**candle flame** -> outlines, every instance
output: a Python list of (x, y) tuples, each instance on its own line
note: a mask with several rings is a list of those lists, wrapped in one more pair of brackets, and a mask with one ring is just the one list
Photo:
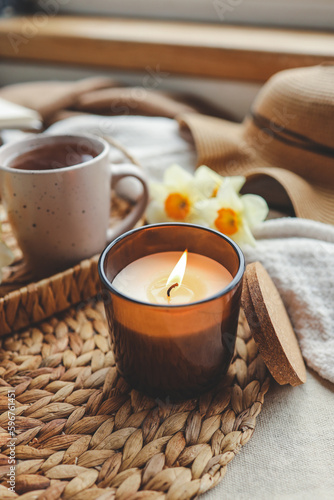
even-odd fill
[(185, 250), (182, 255), (181, 257), (173, 269), (166, 283), (166, 287), (168, 287), (173, 284), (177, 283), (179, 287), (180, 286), (182, 282), (186, 268), (187, 262), (187, 250)]

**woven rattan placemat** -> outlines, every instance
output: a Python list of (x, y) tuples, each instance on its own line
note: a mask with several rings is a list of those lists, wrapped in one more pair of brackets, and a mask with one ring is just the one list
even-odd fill
[[(16, 333), (0, 339), (0, 404), (1, 408), (0, 433), (0, 499), (14, 498), (48, 500), (64, 499), (83, 500), (191, 499), (214, 486), (224, 477), (227, 465), (251, 437), (269, 385), (268, 372), (261, 358), (242, 313), (240, 319), (234, 359), (224, 380), (219, 387), (197, 399), (176, 404), (147, 397), (130, 388), (116, 371), (104, 314), (103, 303), (93, 300), (68, 310), (20, 333)], [(9, 460), (14, 454), (16, 460), (15, 493), (8, 490)], [(14, 395), (16, 404), (15, 420), (11, 420)], [(15, 447), (9, 432), (15, 427)]]

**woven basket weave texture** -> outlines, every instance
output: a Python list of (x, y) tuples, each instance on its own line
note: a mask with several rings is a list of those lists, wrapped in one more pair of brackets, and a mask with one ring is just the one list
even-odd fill
[[(103, 301), (93, 300), (84, 302), (27, 330), (0, 339), (0, 446), (0, 498), (6, 499), (43, 500), (136, 500), (149, 499), (184, 500), (194, 498), (216, 485), (224, 476), (228, 464), (252, 436), (269, 384), (268, 372), (260, 356), (243, 314), (241, 312), (234, 358), (226, 376), (217, 388), (196, 399), (175, 404), (147, 397), (130, 388), (117, 372), (104, 314)], [(15, 392), (16, 406), (16, 478), (15, 493), (8, 491), (7, 479), (10, 436), (8, 432), (8, 394)]]

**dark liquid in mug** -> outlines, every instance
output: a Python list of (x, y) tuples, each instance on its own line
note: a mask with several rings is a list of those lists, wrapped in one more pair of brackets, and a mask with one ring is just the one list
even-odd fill
[(83, 144), (76, 142), (68, 142), (42, 145), (19, 155), (10, 161), (8, 166), (15, 169), (24, 170), (36, 170), (40, 171), (45, 170), (53, 170), (77, 165), (88, 161), (96, 157), (99, 153), (86, 140)]

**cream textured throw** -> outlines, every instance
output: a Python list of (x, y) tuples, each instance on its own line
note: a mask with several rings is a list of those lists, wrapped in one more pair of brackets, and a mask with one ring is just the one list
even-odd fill
[(256, 232), (257, 242), (256, 247), (244, 249), (245, 257), (248, 262), (259, 260), (265, 267), (275, 283), (281, 295), (290, 317), (299, 340), (303, 355), (309, 367), (313, 368), (323, 377), (334, 383), (334, 227), (310, 220), (291, 218), (285, 218), (267, 221), (261, 225)]

